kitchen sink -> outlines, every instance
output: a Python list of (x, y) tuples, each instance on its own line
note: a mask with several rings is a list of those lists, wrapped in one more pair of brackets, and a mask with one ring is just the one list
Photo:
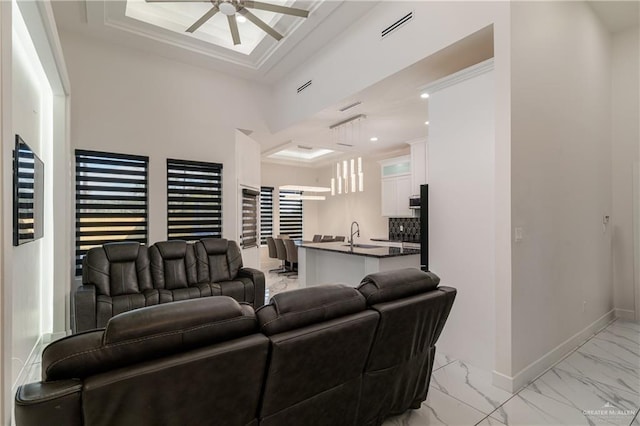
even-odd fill
[[(382, 246), (377, 245), (363, 244), (353, 244), (353, 247), (358, 248), (370, 249), (382, 247)], [(343, 246), (347, 247), (351, 247), (351, 245), (350, 244), (346, 244)]]

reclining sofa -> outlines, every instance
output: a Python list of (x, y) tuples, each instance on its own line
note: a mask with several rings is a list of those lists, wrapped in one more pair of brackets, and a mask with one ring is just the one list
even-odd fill
[(44, 350), (42, 362), (42, 381), (21, 386), (15, 395), (15, 413), (17, 426), (52, 424), (73, 426), (132, 425), (226, 425), (303, 425), (332, 426), (379, 425), (388, 417), (419, 406), (426, 399), (436, 346), (457, 292), (453, 288), (438, 286), (438, 277), (412, 268), (368, 275), (358, 289), (340, 285), (316, 286), (273, 295), (270, 303), (256, 311), (249, 305), (224, 296), (183, 301), (124, 312), (110, 319), (105, 329), (76, 334), (52, 343)]
[(74, 333), (105, 327), (112, 316), (135, 309), (177, 301), (211, 296), (226, 295), (240, 302), (248, 302), (256, 309), (264, 304), (265, 284), (264, 274), (259, 270), (243, 267), (241, 253), (236, 242), (224, 239), (208, 238), (192, 243), (181, 241), (157, 242), (148, 248), (136, 242), (123, 242), (109, 243), (89, 250), (83, 261), (82, 284), (74, 294), (75, 316)]

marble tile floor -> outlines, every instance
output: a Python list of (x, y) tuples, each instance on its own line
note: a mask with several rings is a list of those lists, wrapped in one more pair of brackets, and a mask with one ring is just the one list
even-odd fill
[(482, 426), (503, 425), (591, 425), (640, 426), (640, 322), (618, 319), (599, 332), (530, 384), (514, 394), (495, 387), (491, 383), (491, 373), (439, 353), (436, 356), (428, 397), (419, 410), (412, 410), (387, 420), (383, 426), (472, 425)]
[(281, 265), (279, 261), (268, 260), (262, 263), (260, 268), (265, 274), (265, 304), (269, 303), (271, 296), (283, 292), (299, 288), (299, 281), (297, 277), (293, 276), (287, 276), (283, 274), (279, 274), (276, 272), (268, 272), (269, 270), (277, 268)]

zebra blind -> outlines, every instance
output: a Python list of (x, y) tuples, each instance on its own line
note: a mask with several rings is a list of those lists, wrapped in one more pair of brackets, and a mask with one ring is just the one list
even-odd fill
[(76, 276), (81, 275), (82, 259), (90, 248), (114, 241), (135, 241), (146, 244), (148, 229), (148, 157), (83, 150), (75, 150), (76, 170), (76, 203), (75, 238)]
[(258, 244), (258, 197), (260, 193), (258, 191), (247, 189), (242, 189), (242, 227), (241, 244), (243, 248), (256, 247)]
[(171, 159), (167, 159), (167, 200), (168, 240), (195, 240), (206, 237), (213, 237), (220, 238), (222, 234), (222, 164)]
[(291, 199), (286, 197), (291, 196), (301, 195), (300, 191), (289, 191), (279, 190), (279, 216), (280, 224), (279, 233), (283, 235), (287, 235), (292, 239), (302, 239), (303, 229), (303, 201), (300, 199)]
[(266, 237), (273, 236), (273, 187), (261, 187), (260, 196), (260, 245), (266, 245)]

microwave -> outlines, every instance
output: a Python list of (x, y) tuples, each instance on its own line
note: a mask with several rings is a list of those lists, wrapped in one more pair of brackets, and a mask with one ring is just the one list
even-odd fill
[(409, 201), (409, 208), (412, 209), (420, 209), (421, 205), (421, 199), (419, 195), (413, 195), (415, 196), (410, 196)]

